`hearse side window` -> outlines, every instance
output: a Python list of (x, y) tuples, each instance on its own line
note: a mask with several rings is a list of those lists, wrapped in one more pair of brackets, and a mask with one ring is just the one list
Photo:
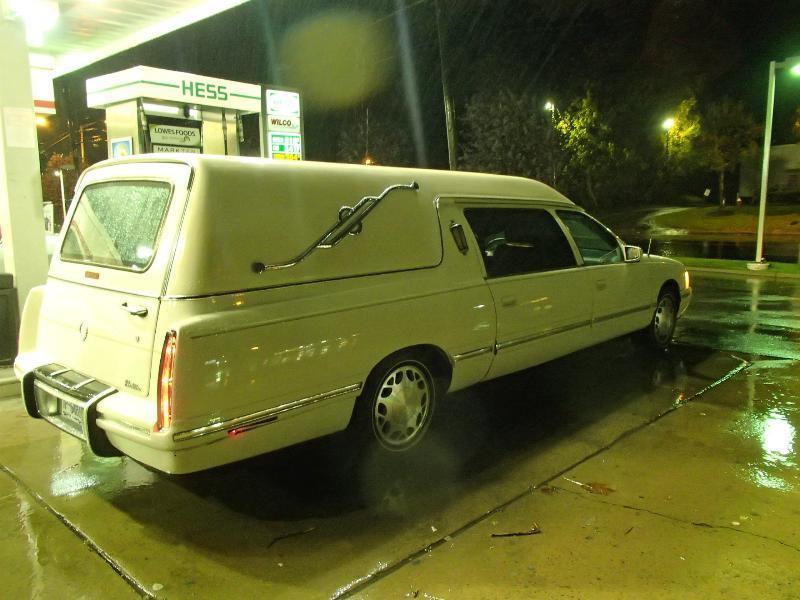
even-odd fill
[(545, 210), (535, 209), (489, 208), (468, 208), (463, 211), (466, 218), (477, 239), (488, 277), (493, 278), (519, 274), (567, 268), (576, 266), (576, 260), (568, 241), (552, 215)]
[(126, 269), (139, 272), (148, 269), (155, 253), (158, 234), (169, 202), (171, 186), (164, 182), (134, 181), (115, 181), (88, 186), (81, 195), (75, 212), (66, 234), (61, 253), (62, 260)]
[(568, 228), (579, 250), (586, 265), (592, 265), (618, 263), (623, 260), (622, 251), (616, 238), (603, 226), (583, 213), (572, 211), (557, 211), (558, 216)]

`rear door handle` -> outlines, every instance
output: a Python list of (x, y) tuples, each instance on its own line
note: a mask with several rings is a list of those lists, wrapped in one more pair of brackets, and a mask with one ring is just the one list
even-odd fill
[(505, 307), (510, 307), (516, 305), (517, 301), (515, 297), (508, 296), (506, 297), (501, 298), (501, 305)]
[(147, 316), (148, 312), (148, 308), (143, 306), (128, 304), (128, 302), (123, 302), (121, 306), (125, 311), (134, 316), (143, 317)]
[(596, 281), (596, 289), (600, 291), (605, 290), (607, 286), (607, 284), (605, 280), (598, 280), (600, 281)]

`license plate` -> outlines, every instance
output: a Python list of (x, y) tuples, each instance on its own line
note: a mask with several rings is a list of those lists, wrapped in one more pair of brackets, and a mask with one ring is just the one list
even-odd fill
[(67, 399), (64, 394), (38, 381), (34, 381), (34, 393), (39, 414), (45, 419), (60, 429), (81, 439), (86, 440), (87, 436), (84, 426), (85, 407), (80, 401)]
[(60, 409), (61, 417), (78, 428), (78, 431), (83, 431), (83, 407), (61, 399), (60, 404)]

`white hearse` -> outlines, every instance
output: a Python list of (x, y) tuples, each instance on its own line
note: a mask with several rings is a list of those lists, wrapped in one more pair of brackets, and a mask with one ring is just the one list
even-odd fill
[(19, 353), (15, 363), (28, 413), (84, 440), (97, 455), (125, 455), (169, 474), (206, 469), (349, 428), (386, 451), (405, 452), (423, 437), (442, 394), (548, 361), (580, 349), (632, 332), (664, 349), (691, 297), (688, 273), (680, 263), (624, 245), (615, 235), (551, 187), (523, 178), (467, 173), (224, 157), (144, 155), (101, 163), (83, 173), (45, 285), (32, 290), (23, 311)]

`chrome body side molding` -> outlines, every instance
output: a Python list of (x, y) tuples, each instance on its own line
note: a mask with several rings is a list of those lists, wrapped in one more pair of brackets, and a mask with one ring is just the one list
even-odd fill
[(231, 431), (242, 432), (277, 421), (281, 414), (309, 406), (333, 398), (359, 391), (363, 383), (357, 383), (351, 385), (311, 396), (261, 411), (181, 432), (173, 433), (173, 441), (178, 442), (185, 441), (224, 431), (230, 433)]

